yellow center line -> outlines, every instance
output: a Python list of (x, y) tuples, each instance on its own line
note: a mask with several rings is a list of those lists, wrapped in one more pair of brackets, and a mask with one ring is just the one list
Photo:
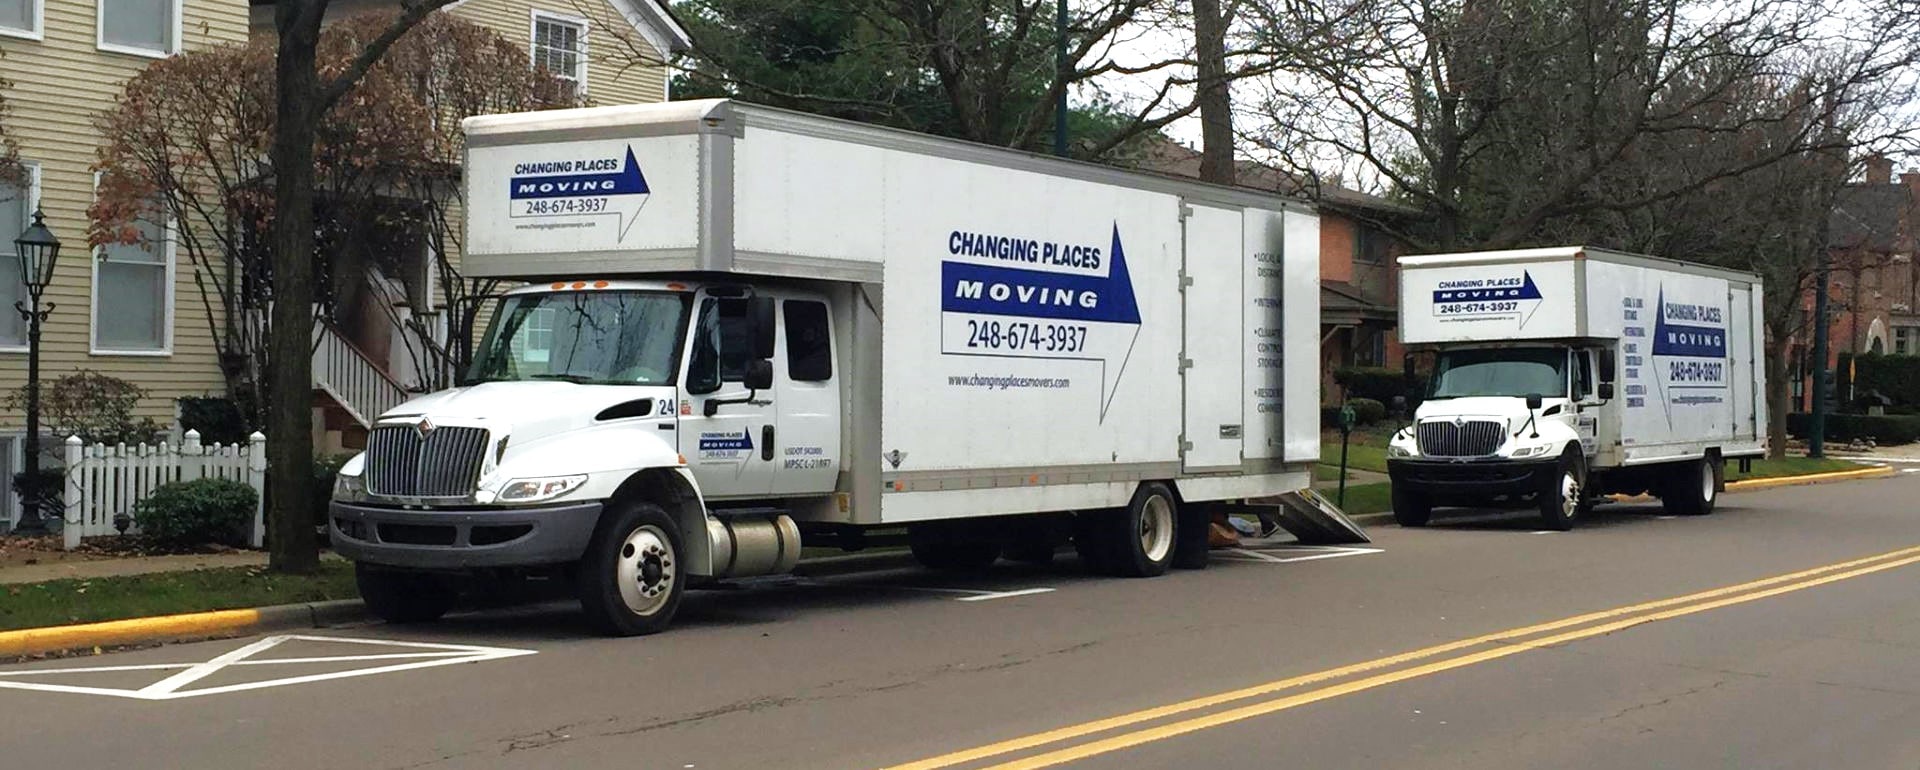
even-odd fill
[[(1920, 545), (1863, 558), (1837, 563), (1697, 593), (1580, 615), (1560, 620), (1455, 641), (1390, 656), (1079, 724), (899, 765), (885, 770), (935, 770), (1055, 743), (1307, 685), (1390, 667), (1486, 644), (1510, 642), (1520, 638), (1619, 617), (1718, 598), (1852, 568), (1883, 560), (1920, 555)], [(1514, 652), (1531, 648), (1519, 647)]]
[(1598, 636), (1644, 624), (1708, 611), (1918, 563), (1920, 555), (1899, 560), (1691, 606), (1656, 612), (1504, 647), (1448, 659), (1299, 694), (1117, 736), (993, 766), (990, 770), (1035, 770), (1289, 709), (1312, 703), (1567, 642)]

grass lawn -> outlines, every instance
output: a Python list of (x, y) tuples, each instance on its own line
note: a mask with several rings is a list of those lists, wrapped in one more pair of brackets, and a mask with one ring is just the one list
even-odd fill
[[(1350, 435), (1347, 450), (1347, 465), (1349, 469), (1386, 473), (1386, 446), (1392, 433), (1389, 428), (1378, 431), (1356, 431)], [(1339, 467), (1341, 448), (1340, 435), (1336, 430), (1322, 433), (1320, 464), (1335, 469)], [(1337, 478), (1337, 470), (1333, 470), (1324, 478)]]
[(41, 627), (159, 615), (357, 598), (351, 564), (336, 560), (323, 560), (316, 575), (285, 575), (247, 567), (226, 568), (93, 579), (66, 579), (37, 583), (0, 586), (0, 630)]
[(1778, 460), (1758, 459), (1751, 462), (1752, 470), (1748, 473), (1740, 473), (1738, 461), (1729, 461), (1726, 465), (1725, 478), (1729, 481), (1802, 475), (1862, 469), (1866, 466), (1854, 462), (1825, 458), (1788, 457)]
[[(1345, 505), (1340, 508), (1349, 516), (1385, 512), (1391, 510), (1390, 484), (1385, 481), (1365, 484), (1349, 484), (1346, 490)], [(1315, 490), (1330, 501), (1339, 502), (1337, 489)]]

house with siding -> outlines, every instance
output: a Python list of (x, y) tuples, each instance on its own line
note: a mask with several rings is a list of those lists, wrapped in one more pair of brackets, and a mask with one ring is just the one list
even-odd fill
[[(183, 52), (245, 42), (264, 28), (270, 35), (272, 7), (233, 0), (0, 0), (0, 79), (7, 81), (7, 134), (14, 138), (27, 172), (20, 183), (0, 182), (0, 374), (0, 394), (23, 387), (27, 368), (26, 325), (10, 307), (25, 296), (13, 242), (37, 207), (64, 247), (45, 301), (54, 304), (41, 338), (42, 383), (82, 368), (131, 381), (149, 392), (138, 414), (175, 426), (178, 398), (223, 395), (224, 381), (191, 263), (170, 244), (163, 224), (152, 225), (140, 244), (87, 249), (88, 209), (95, 197), (96, 116), (114, 105), (124, 83), (152, 62)], [(667, 59), (688, 45), (685, 31), (656, 0), (463, 0), (442, 11), (482, 24), (529, 48), (529, 59), (571, 83), (585, 101), (601, 105), (667, 99)], [(21, 467), (25, 416), (17, 410), (0, 411), (0, 532), (18, 515), (11, 477)], [(324, 369), (343, 379), (395, 382), (392, 360), (369, 356), (346, 340)], [(344, 0), (331, 4), (334, 17), (398, 4)], [(316, 380), (316, 404), (329, 409), (327, 393), (343, 389)], [(436, 312), (428, 291), (412, 312)], [(634, 62), (643, 51), (655, 54), (647, 62)]]

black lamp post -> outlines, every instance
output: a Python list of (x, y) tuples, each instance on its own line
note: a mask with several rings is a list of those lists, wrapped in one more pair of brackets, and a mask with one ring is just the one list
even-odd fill
[(51, 279), (61, 243), (44, 224), (43, 214), (36, 209), (31, 224), (15, 241), (21, 265), (23, 284), (30, 295), (27, 303), (16, 302), (16, 308), (28, 323), (29, 356), (25, 471), (28, 493), (22, 497), (22, 515), (14, 530), (19, 533), (42, 533), (47, 530), (40, 511), (41, 496), (39, 466), (39, 349), (42, 323), (55, 306), (51, 303), (42, 304), (42, 295)]

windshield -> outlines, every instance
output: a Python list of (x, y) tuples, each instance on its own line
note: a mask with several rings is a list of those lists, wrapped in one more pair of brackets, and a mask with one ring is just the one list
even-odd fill
[(464, 383), (547, 379), (581, 383), (633, 385), (669, 385), (674, 382), (690, 301), (689, 295), (661, 292), (625, 291), (578, 291), (507, 296), (502, 299)]
[(1536, 393), (1546, 397), (1561, 397), (1566, 394), (1567, 382), (1565, 376), (1567, 351), (1557, 348), (1505, 348), (1446, 351), (1438, 355), (1429, 399), (1503, 396), (1516, 398)]

